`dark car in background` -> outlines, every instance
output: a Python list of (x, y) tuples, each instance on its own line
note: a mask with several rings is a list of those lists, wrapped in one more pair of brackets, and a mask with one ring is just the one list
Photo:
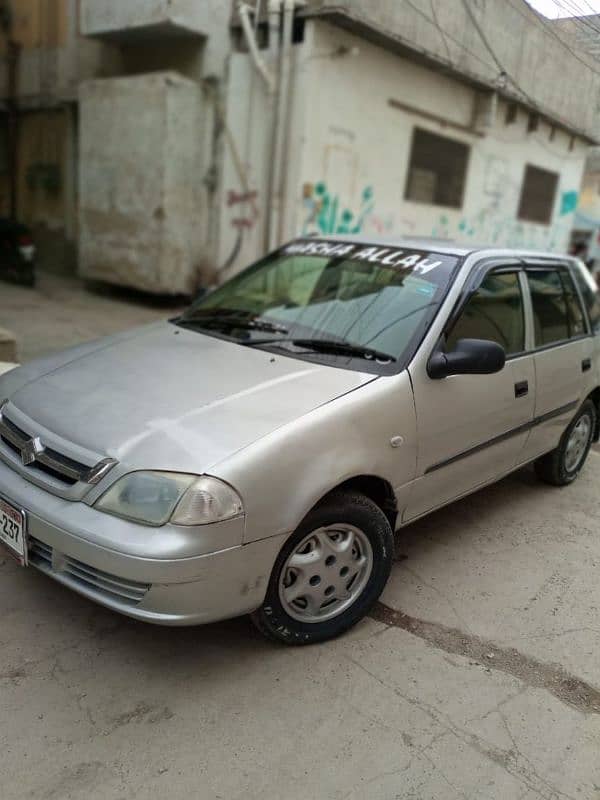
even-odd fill
[(0, 217), (0, 279), (27, 286), (33, 286), (35, 282), (35, 262), (36, 250), (31, 230), (26, 226), (12, 219)]

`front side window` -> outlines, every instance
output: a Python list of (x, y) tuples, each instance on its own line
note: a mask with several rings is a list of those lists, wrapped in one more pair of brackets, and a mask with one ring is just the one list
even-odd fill
[(470, 298), (447, 338), (447, 351), (453, 351), (459, 339), (474, 338), (494, 341), (502, 346), (508, 357), (521, 352), (525, 349), (523, 300), (517, 272), (490, 273), (475, 294)]
[(546, 346), (585, 334), (585, 325), (582, 308), (572, 280), (567, 270), (549, 269), (541, 269), (528, 272), (527, 277), (531, 295), (534, 326), (535, 347)]
[(356, 362), (343, 365), (359, 369), (377, 363), (400, 363), (409, 346), (435, 312), (444, 297), (458, 259), (453, 256), (424, 251), (310, 239), (296, 241), (253, 265), (192, 305), (176, 322), (185, 327), (225, 337), (246, 345), (282, 348), (297, 358), (310, 357), (341, 365), (341, 361), (356, 358)]

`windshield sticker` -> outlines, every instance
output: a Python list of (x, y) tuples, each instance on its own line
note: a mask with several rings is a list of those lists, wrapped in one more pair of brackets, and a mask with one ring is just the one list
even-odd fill
[(300, 240), (292, 243), (282, 250), (286, 254), (319, 255), (333, 257), (345, 257), (351, 261), (360, 261), (380, 264), (384, 266), (410, 270), (423, 275), (442, 265), (444, 261), (427, 258), (421, 253), (394, 248), (385, 248), (373, 246), (310, 240)]

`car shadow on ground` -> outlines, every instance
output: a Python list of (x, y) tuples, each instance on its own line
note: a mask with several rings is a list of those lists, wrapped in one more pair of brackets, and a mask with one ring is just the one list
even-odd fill
[(396, 560), (401, 561), (407, 558), (403, 550), (409, 548), (415, 556), (419, 552), (419, 541), (438, 541), (445, 546), (455, 537), (459, 545), (459, 539), (480, 536), (481, 527), (492, 527), (497, 523), (502, 523), (506, 511), (511, 510), (511, 518), (514, 519), (520, 504), (530, 502), (538, 495), (541, 502), (544, 496), (556, 492), (556, 488), (541, 483), (535, 474), (532, 466), (526, 466), (501, 480), (473, 492), (462, 498), (424, 516), (400, 529), (396, 534)]

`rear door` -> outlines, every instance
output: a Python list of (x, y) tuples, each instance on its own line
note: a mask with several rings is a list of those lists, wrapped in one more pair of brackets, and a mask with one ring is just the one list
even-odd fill
[(523, 268), (520, 263), (498, 263), (489, 267), (478, 288), (445, 333), (446, 350), (451, 351), (459, 339), (472, 338), (492, 340), (500, 344), (507, 354), (506, 364), (500, 372), (488, 375), (453, 375), (440, 380), (430, 379), (426, 366), (431, 351), (423, 347), (409, 368), (414, 393), (418, 430), (418, 455), (417, 476), (409, 494), (404, 520), (415, 518), (510, 471), (520, 458), (533, 417), (535, 380), (533, 356), (526, 351), (530, 337), (530, 320), (525, 312)]
[(528, 461), (555, 448), (564, 430), (580, 404), (595, 386), (596, 372), (594, 361), (594, 345), (590, 324), (568, 262), (528, 261), (526, 263), (526, 274), (533, 325), (533, 349), (535, 372), (536, 397), (533, 426), (525, 447), (522, 461)]

